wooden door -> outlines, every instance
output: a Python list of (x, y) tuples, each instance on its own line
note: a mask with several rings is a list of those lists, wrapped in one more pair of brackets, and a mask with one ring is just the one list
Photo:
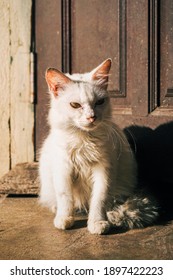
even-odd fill
[(44, 74), (47, 67), (56, 67), (65, 72), (84, 72), (89, 71), (109, 56), (113, 61), (109, 90), (112, 96), (113, 118), (120, 126), (125, 127), (133, 124), (144, 125), (154, 128), (161, 124), (172, 120), (173, 116), (173, 62), (173, 32), (172, 28), (173, 24), (173, 4), (171, 0), (159, 1), (134, 0), (130, 1), (122, 0), (61, 0), (36, 0), (36, 42), (37, 64), (37, 93), (36, 116), (36, 141), (38, 149), (47, 130), (46, 120), (48, 99), (47, 88), (44, 78)]
[[(46, 118), (48, 109), (48, 104), (47, 86), (44, 79), (44, 73), (47, 67), (56, 67), (65, 72), (88, 72), (110, 56), (113, 61), (109, 88), (112, 104), (114, 121), (123, 128), (128, 127), (126, 131), (135, 150), (137, 158), (142, 160), (145, 164), (142, 170), (150, 175), (155, 174), (158, 179), (166, 182), (173, 183), (172, 169), (173, 155), (173, 43), (173, 0), (149, 1), (143, 0), (64, 0), (37, 0), (35, 9), (36, 13), (36, 41), (37, 63), (37, 93), (36, 116), (36, 144), (38, 150), (47, 132)], [(158, 160), (162, 156), (162, 163)], [(161, 179), (159, 173), (163, 175)]]

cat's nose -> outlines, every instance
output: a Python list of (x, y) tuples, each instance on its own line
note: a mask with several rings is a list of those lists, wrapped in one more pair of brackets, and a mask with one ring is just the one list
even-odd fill
[(87, 120), (91, 123), (93, 123), (96, 119), (98, 117), (95, 116), (91, 116), (93, 117), (88, 117)]

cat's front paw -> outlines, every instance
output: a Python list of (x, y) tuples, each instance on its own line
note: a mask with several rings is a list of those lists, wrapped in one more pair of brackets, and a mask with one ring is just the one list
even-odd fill
[(59, 229), (66, 230), (64, 229), (68, 229), (72, 227), (74, 223), (74, 217), (72, 216), (67, 216), (69, 217), (63, 216), (56, 216), (54, 220), (54, 226)]
[(103, 220), (101, 221), (94, 221), (94, 222), (92, 221), (88, 222), (88, 229), (91, 234), (97, 234), (102, 235), (100, 234), (105, 234), (109, 231), (110, 227), (110, 225), (108, 221)]

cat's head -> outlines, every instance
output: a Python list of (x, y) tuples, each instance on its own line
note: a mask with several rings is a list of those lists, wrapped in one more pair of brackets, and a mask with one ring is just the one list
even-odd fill
[(51, 102), (51, 108), (49, 117), (51, 126), (76, 127), (82, 130), (88, 131), (93, 130), (99, 126), (102, 123), (110, 118), (110, 105), (109, 98), (107, 90), (109, 73), (111, 66), (111, 59), (107, 59), (95, 69), (88, 73), (82, 74), (72, 74), (74, 75), (65, 74), (54, 68), (49, 68), (46, 72), (46, 80), (52, 97)]

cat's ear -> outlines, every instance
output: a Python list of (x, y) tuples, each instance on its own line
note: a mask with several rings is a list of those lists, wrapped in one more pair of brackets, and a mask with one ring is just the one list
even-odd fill
[(54, 68), (50, 68), (48, 69), (47, 70), (45, 76), (49, 89), (53, 93), (55, 97), (58, 96), (59, 92), (59, 90), (63, 90), (66, 86), (68, 83), (72, 82), (72, 80), (64, 74), (58, 70)]
[(96, 68), (95, 69), (91, 71), (91, 76), (92, 80), (96, 82), (97, 84), (105, 89), (107, 89), (108, 84), (109, 72), (111, 67), (112, 61), (109, 57), (107, 60), (106, 60)]

